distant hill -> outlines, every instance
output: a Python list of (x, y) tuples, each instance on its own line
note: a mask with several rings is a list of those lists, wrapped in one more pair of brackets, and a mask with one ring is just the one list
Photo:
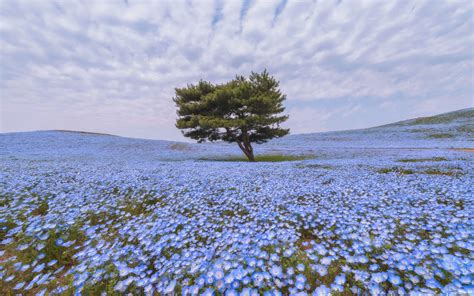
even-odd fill
[(268, 144), (273, 146), (280, 145), (288, 146), (287, 145), (300, 147), (304, 146), (319, 147), (387, 147), (410, 148), (470, 148), (474, 147), (474, 107), (427, 117), (420, 117), (375, 127), (355, 130), (290, 135), (290, 136), (272, 141)]
[(393, 126), (398, 126), (421, 125), (438, 125), (443, 124), (458, 123), (462, 125), (460, 131), (465, 131), (474, 132), (474, 108), (468, 108), (455, 111), (427, 117), (420, 117), (412, 119), (406, 120), (384, 125), (377, 127), (378, 128), (388, 127)]

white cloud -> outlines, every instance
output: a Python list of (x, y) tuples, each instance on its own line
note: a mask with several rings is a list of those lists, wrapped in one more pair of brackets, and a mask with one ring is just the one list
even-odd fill
[[(334, 126), (334, 118), (342, 113), (335, 111), (343, 101), (355, 104), (342, 108), (356, 113), (368, 108), (377, 100), (381, 106), (395, 106), (386, 112), (405, 112), (398, 117), (407, 117), (414, 112), (397, 106), (405, 106), (407, 101), (414, 102), (420, 110), (441, 112), (473, 105), (474, 34), (473, 5), (468, 1), (449, 2), (445, 1), (243, 1), (128, 1), (2, 1), (0, 5), (1, 95), (2, 105), (1, 132), (58, 128), (85, 129), (142, 137), (182, 139), (173, 124), (175, 115), (172, 98), (174, 88), (195, 82), (201, 78), (220, 82), (251, 71), (266, 68), (280, 80), (283, 91), (288, 95), (289, 112), (292, 117), (288, 123), (293, 132), (352, 127), (349, 121), (344, 125), (344, 117)], [(380, 122), (384, 117), (381, 113), (366, 124)]]

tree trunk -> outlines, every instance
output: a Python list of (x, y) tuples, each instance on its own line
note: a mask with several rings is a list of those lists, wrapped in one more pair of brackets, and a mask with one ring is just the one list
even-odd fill
[(253, 149), (250, 143), (248, 141), (248, 143), (237, 141), (239, 147), (243, 152), (250, 162), (255, 162), (254, 154), (253, 153)]
[(250, 150), (248, 156), (247, 156), (250, 162), (255, 162), (255, 160), (252, 148), (251, 147), (250, 145)]

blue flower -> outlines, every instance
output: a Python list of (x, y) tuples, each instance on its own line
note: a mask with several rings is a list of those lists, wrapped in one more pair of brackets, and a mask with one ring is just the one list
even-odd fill
[(331, 290), (324, 285), (320, 285), (322, 286), (317, 287), (313, 293), (311, 294), (314, 296), (329, 296), (331, 291), (329, 291)]

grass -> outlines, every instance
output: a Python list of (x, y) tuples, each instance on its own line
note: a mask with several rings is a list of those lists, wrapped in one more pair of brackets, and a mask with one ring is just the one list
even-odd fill
[(398, 167), (392, 167), (390, 168), (383, 168), (378, 170), (379, 173), (387, 174), (388, 173), (392, 173), (407, 174), (414, 174), (414, 171), (409, 169), (406, 169)]
[(179, 143), (174, 143), (169, 145), (168, 147), (170, 150), (181, 151), (191, 151), (193, 150), (191, 146), (192, 145), (190, 145), (186, 143), (181, 143), (177, 142)]
[(460, 176), (465, 174), (459, 171), (441, 171), (437, 169), (429, 169), (423, 172), (424, 174), (435, 175), (455, 176)]
[(462, 125), (456, 128), (457, 131), (460, 132), (470, 133), (474, 133), (474, 124), (464, 124), (466, 125)]
[(298, 168), (305, 168), (322, 169), (333, 169), (334, 167), (329, 165), (315, 164), (309, 164), (307, 165), (299, 164), (295, 166)]
[[(311, 155), (292, 155), (272, 154), (265, 154), (254, 157), (256, 162), (276, 162), (295, 161), (311, 159), (315, 157)], [(244, 156), (230, 156), (232, 157), (214, 158), (201, 158), (198, 160), (211, 161), (217, 161), (240, 162), (248, 162), (248, 159)]]
[(51, 130), (56, 132), (71, 133), (87, 135), (106, 136), (115, 136), (113, 135), (104, 133), (94, 132), (84, 131), (66, 130)]
[(437, 134), (432, 134), (428, 135), (428, 138), (439, 139), (447, 138), (451, 138), (455, 137), (451, 134), (445, 133), (435, 133)]
[(452, 122), (457, 119), (468, 118), (472, 118), (473, 115), (474, 117), (474, 111), (472, 110), (459, 110), (461, 111), (457, 111), (438, 115), (425, 117), (415, 118), (412, 123), (414, 125), (439, 124)]
[(408, 163), (413, 162), (432, 162), (441, 161), (445, 161), (449, 160), (443, 157), (434, 157), (432, 158), (427, 158), (409, 159), (399, 159), (398, 162)]
[(376, 171), (379, 173), (385, 174), (390, 173), (396, 173), (404, 175), (414, 174), (416, 173), (432, 175), (456, 176), (461, 176), (465, 174), (461, 171), (455, 170), (457, 171), (442, 171), (436, 168), (429, 168), (423, 171), (415, 171), (410, 169), (406, 169), (401, 167), (392, 167), (388, 168), (382, 168)]

